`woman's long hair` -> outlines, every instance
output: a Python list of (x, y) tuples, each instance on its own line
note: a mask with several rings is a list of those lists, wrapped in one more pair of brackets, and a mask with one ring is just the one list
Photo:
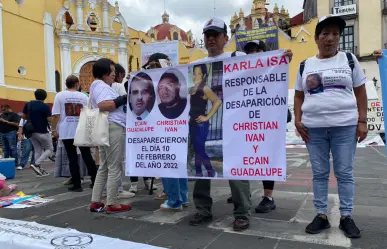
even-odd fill
[(196, 87), (194, 82), (194, 86), (190, 88), (189, 92), (191, 93), (189, 94), (194, 94), (199, 90), (203, 90), (206, 84), (207, 84), (208, 78), (208, 70), (206, 64), (198, 64), (193, 66), (193, 72), (193, 76), (196, 68), (200, 68), (201, 72), (202, 72), (203, 76), (201, 83), (197, 86)]

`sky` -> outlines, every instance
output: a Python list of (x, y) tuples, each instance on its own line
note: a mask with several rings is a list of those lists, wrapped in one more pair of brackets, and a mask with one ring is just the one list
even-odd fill
[[(161, 23), (165, 8), (170, 17), (169, 23), (176, 25), (185, 31), (191, 30), (195, 39), (202, 40), (202, 29), (206, 21), (214, 16), (214, 1), (215, 3), (215, 16), (224, 20), (228, 27), (231, 17), (236, 11), (238, 15), (240, 7), (246, 15), (250, 14), (253, 0), (165, 0), (165, 5), (163, 0), (118, 0), (121, 12), (129, 26), (137, 30), (148, 31), (151, 27)], [(302, 11), (303, 0), (271, 0), (268, 8), (271, 12), (276, 2), (281, 9), (282, 4), (286, 10), (288, 8), (291, 18)], [(114, 6), (115, 0), (108, 0)]]

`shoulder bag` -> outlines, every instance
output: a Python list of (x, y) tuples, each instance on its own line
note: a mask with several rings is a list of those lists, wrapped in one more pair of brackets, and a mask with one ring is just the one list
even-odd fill
[(92, 108), (91, 104), (91, 100), (92, 96), (90, 92), (90, 95), (87, 106), (84, 106), (80, 114), (75, 136), (74, 141), (74, 146), (87, 147), (110, 146), (109, 141), (109, 129), (108, 112), (103, 112), (98, 109), (100, 108)]

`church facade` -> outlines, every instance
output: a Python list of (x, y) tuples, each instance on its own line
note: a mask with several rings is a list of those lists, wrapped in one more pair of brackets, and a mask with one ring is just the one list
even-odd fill
[[(130, 73), (140, 69), (141, 44), (160, 41), (179, 40), (179, 64), (186, 64), (208, 55), (205, 50), (197, 41), (202, 37), (193, 37), (192, 32), (183, 30), (176, 25), (169, 23), (169, 15), (165, 12), (161, 17), (161, 23), (153, 26), (146, 32), (133, 29), (121, 13), (119, 4), (106, 0), (0, 0), (0, 104), (9, 103), (15, 112), (20, 112), (26, 101), (34, 99), (33, 92), (38, 88), (45, 89), (48, 93), (47, 103), (52, 103), (56, 93), (65, 89), (64, 83), (67, 76), (74, 74), (80, 78), (82, 88), (87, 91), (93, 79), (91, 73), (93, 63), (100, 58), (107, 57), (120, 64)], [(291, 71), (291, 82), (296, 75), (292, 71), (297, 70), (297, 64), (316, 50), (313, 39), (312, 28), (316, 24), (314, 19), (300, 25), (291, 27), (292, 37), (285, 31), (281, 31), (279, 37), (280, 48), (291, 48), (295, 53)], [(230, 25), (231, 31), (238, 25), (253, 25), (252, 28), (258, 27), (264, 22), (272, 22), (276, 25), (288, 25), (291, 21), (287, 12), (283, 9), (269, 13), (265, 7), (266, 0), (253, 0), (254, 5), (251, 14), (245, 17), (243, 13), (238, 16), (232, 15)], [(225, 49), (227, 51), (236, 51), (235, 37), (231, 33), (231, 37)], [(302, 55), (297, 54), (297, 50), (302, 51)]]

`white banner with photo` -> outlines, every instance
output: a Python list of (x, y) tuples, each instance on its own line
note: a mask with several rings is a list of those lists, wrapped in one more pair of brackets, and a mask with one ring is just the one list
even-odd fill
[(286, 172), (286, 129), (288, 82), (288, 59), (282, 56), (283, 50), (260, 54), (228, 58), (224, 60), (159, 69), (143, 70), (133, 74), (129, 84), (129, 110), (127, 114), (126, 175), (135, 176), (188, 178), (248, 179), (285, 181)]
[[(358, 144), (358, 147), (375, 146), (383, 146), (385, 145), (380, 135), (380, 134), (385, 132), (384, 129), (384, 125), (383, 104), (381, 99), (380, 86), (378, 85), (375, 86), (373, 82), (370, 81), (366, 83), (366, 87), (368, 100), (367, 116), (368, 128), (368, 135), (365, 140)], [(292, 121), (287, 124), (286, 144), (288, 148), (304, 148), (306, 147), (295, 127), (294, 122), (294, 89), (289, 89), (288, 93), (288, 97), (289, 109), (292, 114)]]
[(83, 233), (73, 229), (56, 227), (38, 224), (39, 223), (0, 218), (0, 242), (1, 248), (8, 249), (43, 249), (47, 248), (58, 249), (99, 249), (103, 248), (126, 249), (162, 249), (162, 248), (149, 245), (132, 242), (93, 234)]
[(165, 42), (156, 42), (141, 44), (141, 62), (140, 60), (141, 67), (145, 64), (146, 64), (150, 56), (155, 53), (161, 53), (165, 54), (169, 57), (173, 67), (179, 64), (179, 41), (167, 41)]

